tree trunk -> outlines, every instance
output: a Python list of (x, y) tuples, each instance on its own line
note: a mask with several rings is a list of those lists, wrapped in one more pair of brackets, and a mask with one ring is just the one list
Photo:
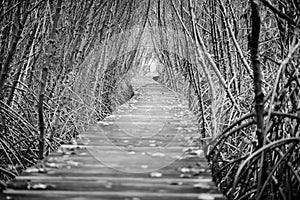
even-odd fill
[(47, 54), (45, 64), (42, 70), (41, 79), (41, 84), (39, 93), (38, 98), (38, 110), (39, 126), (40, 130), (39, 145), (39, 158), (42, 159), (44, 158), (44, 154), (45, 134), (45, 128), (43, 112), (44, 97), (46, 86), (48, 76), (48, 72), (51, 66), (51, 62), (53, 55), (55, 52), (55, 42), (56, 30), (59, 18), (60, 18), (60, 13), (62, 2), (62, 0), (58, 0), (57, 3), (55, 14), (53, 19), (53, 23), (49, 32), (49, 38), (47, 42)]

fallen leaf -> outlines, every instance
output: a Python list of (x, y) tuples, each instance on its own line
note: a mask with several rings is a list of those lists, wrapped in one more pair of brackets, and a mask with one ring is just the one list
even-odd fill
[(37, 168), (27, 168), (25, 171), (25, 172), (30, 173), (34, 173), (39, 172), (39, 169)]
[(164, 153), (160, 153), (159, 152), (151, 154), (152, 156), (157, 157), (164, 157), (166, 155)]
[(55, 185), (50, 184), (52, 185), (50, 185), (39, 183), (31, 185), (30, 186), (29, 184), (28, 189), (41, 190), (43, 190), (51, 188), (55, 188)]
[(46, 165), (47, 166), (51, 168), (59, 168), (59, 164), (55, 163), (51, 163), (47, 162)]
[(48, 185), (39, 183), (37, 184), (32, 185), (31, 184), (30, 189), (45, 189), (48, 187), (46, 186)]
[(39, 168), (31, 167), (33, 168), (29, 168), (25, 170), (25, 172), (30, 173), (44, 173), (47, 171), (43, 168)]
[(189, 173), (191, 171), (190, 168), (184, 167), (183, 168), (182, 167), (180, 171), (183, 173)]
[(63, 149), (73, 150), (83, 148), (83, 145), (74, 144), (76, 145), (72, 144), (62, 144), (61, 147)]
[(183, 173), (185, 174), (180, 174), (180, 178), (191, 178), (193, 176), (190, 174)]
[(150, 175), (150, 177), (157, 178), (162, 177), (162, 173), (158, 172), (151, 172)]
[(203, 189), (210, 189), (210, 186), (207, 184), (202, 183), (198, 183), (193, 185), (194, 188)]
[(97, 123), (104, 126), (108, 126), (110, 123), (102, 121), (100, 121)]

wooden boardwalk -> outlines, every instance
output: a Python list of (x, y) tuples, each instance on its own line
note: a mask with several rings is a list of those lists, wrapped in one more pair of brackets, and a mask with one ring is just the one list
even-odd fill
[(23, 200), (54, 199), (75, 200), (118, 199), (127, 200), (162, 199), (171, 200), (194, 199), (211, 200), (224, 199), (212, 181), (209, 170), (200, 145), (195, 143), (194, 139), (198, 136), (198, 132), (195, 117), (188, 110), (186, 101), (179, 95), (154, 81), (149, 77), (141, 77), (133, 81), (133, 85), (136, 95), (128, 102), (120, 107), (110, 116), (98, 124), (89, 129), (70, 145), (64, 145), (56, 152), (51, 154), (44, 162), (44, 168), (39, 164), (26, 170), (18, 177), (12, 181), (2, 195), (3, 199)]

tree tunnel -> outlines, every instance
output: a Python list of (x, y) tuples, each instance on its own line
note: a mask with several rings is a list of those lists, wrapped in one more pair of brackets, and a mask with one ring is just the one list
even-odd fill
[(62, 144), (68, 143), (89, 127), (108, 116), (120, 105), (129, 100), (135, 93), (130, 82), (136, 77), (142, 76), (150, 72), (157, 72), (156, 81), (172, 90), (185, 96), (188, 101), (189, 108), (197, 118), (199, 130), (198, 142), (205, 146), (213, 177), (221, 191), (230, 199), (263, 199), (273, 192), (273, 199), (295, 199), (300, 194), (299, 165), (299, 99), (300, 95), (299, 46), (299, 2), (286, 0), (253, 0), (249, 1), (229, 0), (83, 0), (76, 1), (56, 0), (32, 0), (28, 1), (16, 0), (2, 0), (0, 6), (0, 188), (5, 186), (5, 182), (54, 151)]

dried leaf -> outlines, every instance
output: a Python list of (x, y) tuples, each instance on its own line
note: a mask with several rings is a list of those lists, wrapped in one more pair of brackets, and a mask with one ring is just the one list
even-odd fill
[(148, 168), (148, 165), (141, 165), (141, 168), (146, 169)]
[(210, 186), (207, 184), (202, 183), (198, 183), (193, 185), (194, 188), (203, 189), (210, 189)]
[(30, 186), (29, 184), (28, 189), (39, 190), (43, 190), (51, 188), (55, 188), (55, 185), (49, 184), (51, 185), (48, 184), (39, 183), (31, 185)]
[(150, 175), (150, 177), (157, 178), (162, 177), (162, 173), (158, 172), (151, 172)]
[(157, 157), (164, 157), (166, 155), (164, 153), (160, 153), (159, 152), (151, 154), (152, 156)]
[(191, 178), (193, 176), (190, 174), (183, 173), (185, 174), (180, 174), (180, 178)]
[(57, 163), (53, 163), (47, 162), (46, 165), (47, 167), (54, 168), (58, 168), (61, 166)]
[(30, 173), (44, 173), (47, 171), (43, 168), (39, 168), (33, 167), (31, 168), (27, 168), (25, 171), (25, 172)]
[(191, 169), (186, 167), (183, 167), (183, 169), (182, 167), (180, 171), (183, 173), (187, 173), (191, 172)]
[(48, 187), (46, 186), (48, 185), (39, 183), (37, 184), (31, 185), (30, 189), (45, 189)]
[(61, 147), (62, 149), (73, 150), (83, 148), (83, 146), (82, 145), (74, 144), (62, 144)]

